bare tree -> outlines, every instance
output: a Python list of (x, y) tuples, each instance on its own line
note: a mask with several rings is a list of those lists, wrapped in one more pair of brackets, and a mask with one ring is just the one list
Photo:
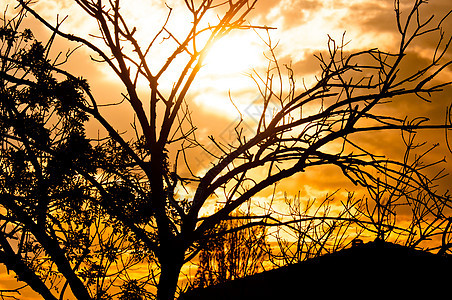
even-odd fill
[(358, 224), (364, 221), (359, 210), (364, 202), (362, 198), (356, 199), (352, 193), (349, 193), (347, 199), (342, 202), (343, 208), (338, 212), (333, 212), (334, 209), (332, 204), (339, 201), (335, 198), (337, 191), (326, 196), (324, 200), (316, 199), (303, 199), (299, 194), (292, 199), (286, 197), (285, 202), (288, 208), (286, 213), (278, 212), (273, 213), (280, 216), (278, 224), (277, 230), (271, 234), (276, 241), (276, 245), (270, 249), (269, 256), (269, 260), (274, 267), (278, 267), (292, 264), (333, 252), (338, 251), (350, 245), (353, 239), (359, 238), (363, 231)]
[[(419, 248), (430, 251), (437, 251), (440, 255), (450, 251), (450, 208), (448, 202), (449, 196), (447, 191), (441, 198), (430, 192), (440, 187), (438, 181), (447, 176), (445, 169), (441, 169), (428, 178), (425, 178), (424, 186), (413, 185), (407, 178), (411, 178), (416, 172), (437, 166), (443, 162), (442, 160), (427, 164), (424, 160), (428, 155), (438, 144), (428, 147), (423, 143), (419, 144), (415, 143), (416, 133), (412, 132), (403, 133), (406, 148), (403, 163), (398, 170), (398, 177), (392, 178), (382, 173), (377, 179), (375, 186), (367, 186), (367, 193), (359, 197), (354, 193), (349, 192), (345, 200), (338, 196), (337, 192), (327, 195), (323, 201), (312, 199), (302, 199), (299, 195), (291, 199), (286, 199), (287, 213), (274, 212), (274, 215), (279, 215), (278, 230), (272, 234), (278, 244), (269, 253), (269, 260), (276, 266), (286, 265), (300, 262), (314, 257), (344, 249), (356, 240), (375, 240), (395, 242), (413, 248)], [(390, 186), (395, 188), (388, 188), (388, 181), (392, 182)], [(415, 151), (423, 148), (428, 148), (422, 151)]]
[[(159, 25), (157, 33), (148, 44), (142, 45), (135, 37), (138, 28), (130, 28), (120, 9), (120, 1), (82, 0), (75, 1), (99, 26), (100, 44), (72, 33), (61, 32), (59, 22), (54, 26), (35, 11), (28, 1), (19, 0), (20, 5), (50, 29), (53, 34), (84, 45), (93, 51), (121, 81), (127, 93), (125, 97), (136, 116), (135, 138), (128, 140), (102, 115), (97, 102), (86, 84), (54, 66), (36, 66), (66, 76), (68, 81), (75, 82), (77, 91), (84, 91), (83, 100), (71, 102), (76, 111), (90, 116), (108, 131), (108, 151), (91, 165), (98, 167), (94, 171), (75, 161), (71, 165), (71, 171), (90, 188), (87, 201), (101, 207), (103, 213), (126, 229), (143, 249), (154, 256), (161, 271), (158, 275), (157, 299), (174, 299), (181, 267), (199, 253), (219, 225), (256, 194), (284, 179), (315, 166), (331, 165), (339, 168), (345, 177), (376, 195), (383, 189), (394, 195), (405, 192), (399, 182), (425, 194), (446, 207), (450, 207), (449, 197), (434, 190), (429, 177), (422, 167), (375, 155), (359, 142), (360, 135), (383, 131), (410, 132), (450, 128), (450, 111), (446, 123), (432, 123), (421, 116), (410, 121), (403, 117), (385, 115), (380, 108), (409, 95), (415, 101), (429, 101), (431, 94), (440, 92), (449, 83), (435, 80), (452, 62), (448, 59), (447, 52), (451, 40), (446, 38), (442, 28), (445, 18), (422, 18), (421, 10), (426, 2), (416, 0), (403, 19), (398, 0), (394, 2), (399, 36), (399, 50), (393, 53), (377, 49), (346, 53), (344, 42), (329, 40), (327, 53), (318, 56), (321, 72), (313, 86), (298, 88), (290, 70), (288, 74), (289, 85), (285, 86), (283, 72), (269, 39), (269, 68), (265, 74), (254, 73), (253, 77), (261, 94), (262, 113), (252, 133), (245, 135), (242, 121), (235, 126), (235, 142), (225, 143), (210, 137), (221, 155), (210, 152), (212, 164), (202, 176), (194, 173), (183, 177), (182, 170), (193, 170), (186, 158), (194, 148), (205, 149), (199, 141), (185, 100), (210, 46), (233, 30), (244, 29), (258, 29), (268, 31), (268, 27), (248, 25), (245, 20), (258, 1), (241, 0), (218, 2), (212, 0), (184, 1), (193, 25), (182, 38), (168, 29), (167, 22)], [(70, 261), (59, 241), (51, 240), (53, 244), (48, 248), (50, 259), (68, 281), (73, 293), (80, 299), (100, 298), (99, 290), (94, 292), (81, 279), (77, 262)], [(413, 43), (419, 39), (437, 37), (437, 45), (430, 62), (412, 73), (400, 71)], [(38, 217), (20, 216), (14, 221), (20, 226), (39, 227), (46, 220), (53, 220), (51, 201), (38, 201), (41, 213)], [(173, 45), (173, 51), (156, 71), (151, 51), (159, 39)], [(186, 61), (169, 92), (158, 85), (178, 57)], [(235, 231), (261, 224), (271, 226), (283, 223), (265, 213), (253, 216), (246, 224), (236, 226)], [(33, 86), (12, 69), (2, 69), (1, 77), (16, 84)], [(200, 215), (210, 198), (222, 195), (219, 209), (207, 215)], [(137, 80), (145, 80), (150, 88), (144, 98), (137, 88)], [(219, 16), (215, 23), (202, 22), (207, 13), (213, 11)], [(422, 199), (410, 196), (409, 200), (421, 207), (430, 208)], [(81, 135), (79, 140), (88, 150), (94, 142)], [(195, 192), (184, 196), (175, 191), (187, 187)], [(35, 239), (42, 239), (40, 228), (30, 234)], [(179, 145), (174, 156), (169, 156), (170, 145)], [(257, 179), (251, 175), (256, 170), (268, 175)], [(2, 61), (15, 61), (6, 53), (2, 53)], [(50, 233), (57, 224), (49, 223), (45, 227)], [(29, 182), (24, 186), (43, 186), (36, 177), (37, 184)], [(6, 196), (2, 195), (2, 205), (8, 205)], [(377, 174), (385, 174), (387, 180), (381, 180)], [(48, 191), (43, 191), (43, 199), (47, 199)], [(149, 104), (149, 113), (144, 108), (144, 103)], [(6, 242), (11, 242), (11, 237), (5, 234)], [(140, 285), (135, 282), (130, 282), (132, 288)], [(56, 103), (66, 103), (57, 97)], [(169, 7), (167, 20), (172, 16)]]
[[(252, 214), (249, 210), (245, 213), (240, 211), (216, 226), (215, 232), (211, 233), (212, 237), (208, 239), (199, 254), (199, 261), (197, 271), (191, 288), (202, 288), (251, 275), (261, 272), (265, 269), (264, 263), (268, 260), (268, 255), (270, 247), (267, 241), (267, 226), (255, 226), (244, 228), (253, 218)], [(245, 229), (237, 231), (240, 226)]]
[[(425, 170), (441, 163), (443, 161), (438, 161), (428, 164), (424, 160), (432, 150), (436, 148), (438, 144), (428, 147), (424, 143), (416, 144), (416, 133), (412, 132), (403, 133), (403, 137), (406, 147), (403, 163), (399, 168), (397, 178), (389, 178), (385, 173), (379, 178), (374, 187), (368, 188), (368, 194), (372, 201), (367, 200), (360, 208), (360, 225), (364, 230), (372, 232), (381, 240), (387, 240), (392, 239), (409, 247), (416, 247), (425, 241), (437, 239), (439, 235), (443, 237), (441, 243), (433, 243), (427, 248), (441, 249), (440, 253), (446, 252), (450, 247), (449, 243), (445, 236), (449, 234), (448, 225), (450, 221), (449, 201), (450, 196), (448, 191), (443, 194), (443, 198), (438, 198), (432, 191), (438, 189), (438, 181), (447, 176), (445, 169), (441, 169), (429, 177), (421, 177), (422, 187), (412, 185), (408, 178), (417, 177), (416, 170)], [(411, 220), (400, 227), (397, 217), (402, 214), (406, 217), (410, 216)], [(385, 183), (391, 180), (398, 189), (389, 189)], [(401, 214), (402, 209), (410, 211)], [(416, 151), (423, 148), (428, 148), (422, 151)]]

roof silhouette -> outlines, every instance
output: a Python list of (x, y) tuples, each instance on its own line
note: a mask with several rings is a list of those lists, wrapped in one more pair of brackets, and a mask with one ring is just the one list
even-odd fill
[(190, 291), (180, 297), (181, 300), (217, 300), (230, 299), (237, 300), (266, 299), (270, 300), (283, 299), (322, 299), (331, 299), (339, 297), (343, 299), (376, 299), (384, 297), (384, 299), (432, 299), (437, 296), (448, 299), (452, 293), (452, 259), (448, 256), (441, 256), (391, 243), (379, 241), (375, 241), (353, 247), (295, 264), (268, 271), (210, 287)]

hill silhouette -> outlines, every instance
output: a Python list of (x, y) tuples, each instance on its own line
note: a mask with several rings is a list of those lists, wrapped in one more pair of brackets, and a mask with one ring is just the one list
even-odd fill
[(411, 299), (442, 297), (450, 298), (452, 282), (452, 259), (448, 256), (441, 256), (391, 243), (378, 241), (354, 246), (350, 248), (299, 263), (264, 272), (251, 276), (202, 289), (195, 289), (178, 298), (183, 300), (232, 299), (236, 300), (263, 299), (317, 299), (331, 299), (335, 298), (346, 299)]

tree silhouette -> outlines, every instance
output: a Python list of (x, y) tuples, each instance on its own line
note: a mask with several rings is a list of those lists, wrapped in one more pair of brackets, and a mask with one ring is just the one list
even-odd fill
[[(96, 151), (85, 136), (83, 124), (88, 118), (85, 112), (75, 109), (77, 102), (83, 101), (82, 86), (87, 84), (82, 80), (76, 81), (69, 79), (59, 82), (53, 77), (51, 65), (47, 59), (48, 48), (33, 39), (31, 32), (27, 29), (21, 33), (16, 30), (23, 17), (22, 13), (16, 19), (6, 22), (2, 28), (2, 55), (9, 56), (9, 59), (2, 59), (1, 94), (1, 139), (2, 143), (1, 158), (1, 195), (2, 210), (1, 261), (18, 275), (19, 279), (25, 281), (45, 298), (58, 299), (51, 294), (52, 282), (46, 286), (45, 274), (42, 278), (37, 273), (49, 274), (57, 267), (70, 284), (77, 297), (89, 297), (87, 290), (70, 263), (77, 263), (85, 247), (83, 239), (79, 239), (87, 228), (79, 229), (80, 237), (71, 240), (72, 230), (63, 231), (61, 224), (70, 224), (85, 219), (88, 228), (92, 217), (84, 214), (83, 205), (90, 197), (73, 167), (75, 165), (84, 172), (94, 173), (96, 169)], [(61, 233), (67, 236), (61, 241)], [(23, 42), (27, 47), (19, 48)], [(8, 76), (16, 73), (17, 77)]]
[[(83, 91), (89, 88), (84, 80), (68, 76), (63, 80), (58, 80), (53, 74), (60, 62), (48, 60), (53, 38), (46, 45), (36, 41), (31, 30), (18, 30), (25, 16), (23, 11), (10, 20), (5, 20), (0, 30), (1, 50), (2, 57), (0, 94), (1, 100), (1, 137), (0, 170), (1, 208), (0, 261), (10, 270), (15, 272), (19, 280), (23, 281), (46, 299), (58, 299), (52, 292), (59, 292), (62, 298), (68, 286), (77, 299), (90, 299), (92, 289), (100, 295), (112, 282), (105, 282), (107, 271), (124, 275), (126, 270), (136, 265), (138, 256), (142, 260), (146, 258), (140, 246), (134, 242), (134, 238), (124, 232), (121, 224), (107, 216), (98, 202), (98, 197), (88, 179), (96, 175), (99, 168), (106, 168), (101, 176), (109, 176), (106, 170), (114, 170), (118, 176), (124, 171), (123, 165), (127, 163), (122, 159), (121, 154), (111, 143), (98, 141), (94, 146), (86, 136), (84, 125), (88, 118), (88, 114), (76, 106), (85, 102)], [(120, 195), (122, 186), (111, 185), (110, 190)], [(131, 254), (128, 259), (118, 262), (119, 256), (127, 251)], [(125, 294), (129, 293), (127, 280), (123, 288)]]
[[(391, 201), (380, 202), (381, 191), (394, 195), (401, 195), (418, 210), (435, 214), (431, 207), (450, 207), (449, 196), (437, 191), (424, 165), (378, 156), (361, 143), (358, 137), (382, 131), (396, 131), (405, 134), (426, 130), (450, 128), (450, 110), (445, 123), (433, 123), (421, 115), (411, 119), (386, 114), (382, 108), (409, 96), (414, 101), (429, 102), (432, 95), (451, 83), (436, 80), (452, 63), (446, 54), (450, 43), (442, 30), (444, 19), (422, 18), (421, 9), (426, 2), (415, 0), (412, 8), (403, 15), (396, 0), (395, 8), (399, 39), (398, 51), (392, 53), (377, 49), (348, 53), (343, 42), (329, 41), (327, 51), (317, 56), (322, 71), (313, 86), (297, 87), (290, 67), (287, 86), (272, 43), (268, 39), (269, 65), (266, 73), (253, 75), (259, 91), (262, 109), (252, 133), (245, 133), (243, 119), (234, 125), (234, 142), (224, 143), (214, 136), (209, 138), (220, 155), (208, 150), (199, 140), (186, 100), (188, 93), (210, 47), (233, 30), (246, 29), (269, 31), (269, 27), (248, 25), (246, 18), (258, 1), (184, 1), (193, 26), (181, 37), (170, 31), (167, 25), (173, 11), (169, 7), (166, 22), (154, 26), (158, 31), (148, 44), (140, 44), (136, 37), (137, 28), (131, 28), (120, 9), (120, 1), (75, 0), (82, 10), (97, 22), (99, 39), (89, 40), (76, 34), (63, 32), (59, 22), (54, 26), (37, 12), (28, 1), (19, 0), (20, 6), (50, 29), (53, 35), (46, 46), (33, 41), (29, 31), (20, 32), (17, 27), (24, 13), (13, 21), (5, 21), (1, 34), (2, 152), (1, 197), (2, 211), (1, 260), (23, 280), (46, 299), (62, 298), (67, 286), (78, 299), (107, 299), (116, 296), (126, 299), (140, 299), (149, 297), (147, 290), (154, 280), (157, 286), (157, 299), (174, 299), (182, 266), (196, 256), (212, 238), (218, 238), (216, 230), (226, 220), (234, 218), (234, 212), (260, 192), (287, 178), (315, 166), (335, 165), (354, 184), (365, 187), (377, 201), (376, 214), (391, 210)], [(55, 35), (85, 45), (119, 78), (126, 92), (125, 99), (136, 116), (136, 121), (131, 120), (136, 137), (120, 134), (114, 123), (107, 121), (87, 83), (60, 69), (59, 63), (49, 61), (49, 50)], [(404, 67), (413, 44), (421, 38), (437, 38), (437, 47), (428, 63), (411, 72)], [(305, 216), (287, 221), (274, 217), (271, 208), (261, 215), (251, 215), (248, 222), (236, 225), (235, 232), (255, 226), (274, 226), (306, 221)], [(212, 160), (204, 174), (195, 173), (187, 157), (196, 151), (204, 151)], [(109, 132), (106, 138), (89, 139), (84, 132), (84, 123), (89, 117)], [(185, 63), (169, 90), (158, 85), (180, 58)], [(152, 51), (158, 40), (167, 43), (170, 53), (165, 61), (154, 62)], [(131, 277), (132, 267), (137, 261), (149, 264), (149, 275), (137, 280)], [(218, 210), (207, 213), (203, 210), (214, 197), (219, 197)], [(148, 83), (147, 96), (138, 91), (138, 80)], [(217, 14), (216, 23), (203, 21), (210, 12)], [(436, 216), (444, 223), (447, 217), (442, 209)], [(386, 234), (386, 224), (377, 228), (377, 233)], [(267, 176), (256, 178), (254, 170)], [(133, 254), (129, 261), (123, 261), (129, 252)], [(388, 220), (389, 215), (384, 213), (381, 220)], [(368, 206), (369, 216), (376, 216)], [(368, 224), (352, 218), (358, 224)], [(120, 292), (113, 291), (120, 284)]]
[(267, 228), (264, 226), (254, 226), (235, 232), (235, 228), (242, 227), (249, 223), (252, 216), (250, 212), (244, 213), (239, 211), (237, 215), (233, 215), (231, 220), (221, 222), (215, 229), (215, 233), (218, 237), (213, 237), (206, 241), (206, 244), (200, 252), (199, 257), (199, 264), (192, 288), (202, 288), (235, 279), (242, 278), (246, 276), (261, 272), (264, 268), (263, 264), (267, 261), (267, 257), (269, 250), (269, 246), (266, 240), (267, 236)]

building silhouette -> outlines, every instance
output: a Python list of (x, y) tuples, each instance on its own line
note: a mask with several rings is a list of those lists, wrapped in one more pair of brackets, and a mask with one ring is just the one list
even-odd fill
[(379, 241), (364, 243), (357, 242), (350, 248), (295, 264), (264, 272), (240, 279), (209, 287), (190, 291), (183, 295), (178, 299), (187, 300), (225, 300), (243, 300), (266, 299), (270, 300), (289, 299), (452, 299), (452, 259), (448, 256), (441, 256), (391, 243)]

